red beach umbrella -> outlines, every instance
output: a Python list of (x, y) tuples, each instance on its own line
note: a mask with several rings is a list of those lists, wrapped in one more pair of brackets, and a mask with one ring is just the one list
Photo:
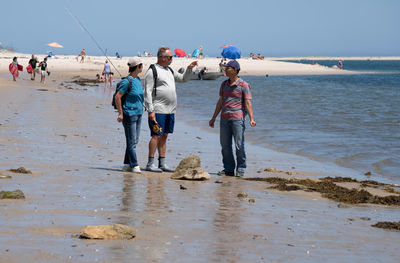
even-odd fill
[(175, 49), (174, 52), (178, 57), (185, 57), (186, 55), (185, 51), (184, 51), (181, 49)]
[(228, 45), (224, 45), (220, 47), (223, 49), (229, 46), (234, 46), (230, 44), (226, 44)]

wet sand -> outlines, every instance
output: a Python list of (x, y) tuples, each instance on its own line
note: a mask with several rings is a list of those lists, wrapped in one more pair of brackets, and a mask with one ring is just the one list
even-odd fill
[[(175, 167), (183, 157), (193, 154), (201, 156), (203, 168), (212, 174), (212, 179), (206, 182), (187, 182), (170, 180), (168, 173), (156, 174), (144, 172), (140, 175), (120, 172), (125, 145), (122, 125), (116, 122), (116, 114), (109, 103), (112, 91), (102, 86), (89, 88), (74, 86), (70, 89), (59, 85), (80, 72), (71, 72), (63, 75), (55, 72), (44, 87), (38, 81), (32, 82), (26, 74), (15, 84), (7, 75), (0, 80), (0, 169), (2, 173), (12, 175), (12, 179), (0, 179), (0, 190), (21, 189), (25, 194), (26, 200), (0, 200), (0, 262), (239, 262), (398, 262), (398, 242), (400, 233), (370, 227), (378, 221), (399, 221), (400, 208), (374, 205), (343, 205), (321, 198), (318, 193), (294, 192), (281, 192), (269, 189), (266, 183), (216, 176), (215, 172), (222, 168), (217, 131), (208, 132), (185, 120), (185, 115), (178, 110), (176, 132), (169, 138), (167, 159)], [(247, 150), (249, 168), (245, 177), (259, 176), (258, 170), (273, 166), (282, 170), (294, 168), (306, 177), (333, 176), (351, 176), (351, 171), (326, 164), (317, 163), (301, 157), (279, 153), (248, 144)], [(114, 224), (126, 224), (137, 228), (139, 234), (133, 241), (121, 241), (82, 240), (71, 237), (87, 225)], [(146, 161), (149, 132), (144, 120), (138, 149), (139, 163), (143, 167)], [(5, 170), (22, 166), (33, 171), (31, 175), (9, 173)], [(246, 192), (255, 202), (237, 198), (240, 192)], [(188, 190), (180, 190), (179, 184), (185, 186)]]

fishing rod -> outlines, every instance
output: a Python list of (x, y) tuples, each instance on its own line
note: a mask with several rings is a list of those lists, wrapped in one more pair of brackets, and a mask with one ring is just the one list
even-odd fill
[(82, 23), (77, 16), (75, 16), (65, 5), (65, 8), (70, 15), (78, 24), (81, 28), (82, 30), (86, 31), (86, 32), (90, 37), (96, 45), (104, 55), (118, 73), (122, 79), (122, 76), (120, 72), (119, 72), (117, 68), (108, 57), (106, 53), (101, 47), (92, 35), (86, 28)]

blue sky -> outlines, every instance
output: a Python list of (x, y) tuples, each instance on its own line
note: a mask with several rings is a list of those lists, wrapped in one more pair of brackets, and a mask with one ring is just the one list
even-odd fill
[(202, 44), (206, 55), (213, 56), (220, 55), (222, 44), (232, 44), (241, 49), (243, 55), (248, 56), (249, 52), (261, 53), (265, 56), (400, 56), (400, 15), (400, 1), (394, 0), (226, 0), (203, 0), (199, 1), (177, 0), (166, 1), (162, 0), (142, 1), (126, 0), (19, 0), (2, 3), (0, 42), (5, 46), (13, 46), (18, 52), (31, 53), (44, 53), (50, 50), (45, 44), (55, 41), (63, 45), (64, 49), (52, 49), (58, 54), (78, 54), (82, 48), (86, 48), (88, 55), (100, 55), (101, 53), (86, 32), (82, 30), (65, 9), (65, 5), (77, 16), (101, 46), (113, 55), (117, 51), (126, 56), (132, 56), (143, 50), (155, 53), (159, 46), (166, 45), (172, 49), (180, 48), (190, 52)]

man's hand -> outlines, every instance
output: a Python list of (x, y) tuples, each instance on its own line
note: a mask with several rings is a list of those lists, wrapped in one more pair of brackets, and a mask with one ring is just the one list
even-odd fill
[(252, 120), (250, 120), (250, 123), (251, 127), (255, 127), (256, 125), (256, 121)]
[(122, 122), (123, 120), (123, 114), (119, 114), (117, 120), (118, 122)]
[(155, 113), (153, 112), (149, 112), (148, 115), (148, 117), (150, 121), (155, 121), (153, 122), (157, 123)]
[(198, 61), (194, 61), (187, 67), (190, 69), (191, 69), (198, 65)]
[(209, 122), (209, 126), (212, 128), (214, 128), (215, 119), (211, 119)]

